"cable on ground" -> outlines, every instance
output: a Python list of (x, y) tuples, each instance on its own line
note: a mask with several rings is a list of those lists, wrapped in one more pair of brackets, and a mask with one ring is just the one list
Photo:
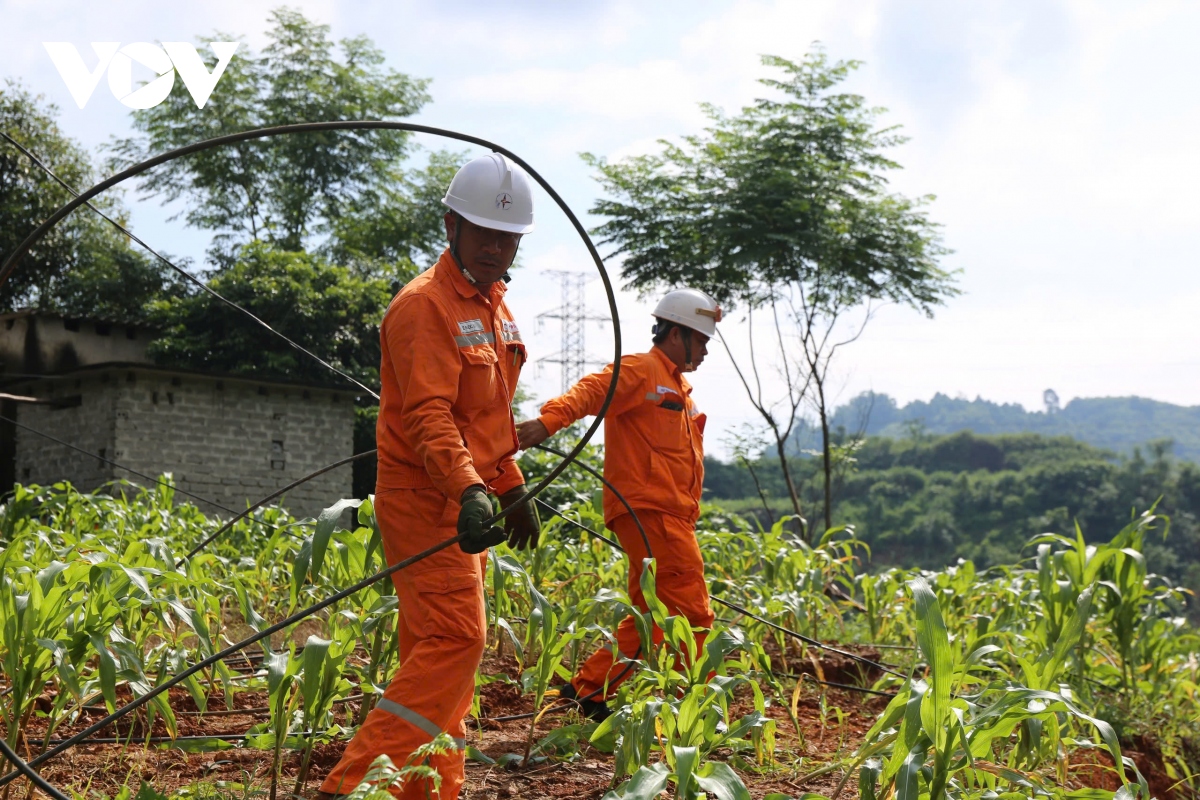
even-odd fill
[[(613, 323), (614, 366), (607, 392), (597, 417), (567, 456), (536, 485), (486, 524), (493, 524), (527, 503), (552, 483), (583, 450), (600, 426), (615, 394), (620, 370), (622, 339), (615, 291), (601, 257), (582, 223), (554, 188), (531, 166), (515, 153), (487, 140), (450, 130), (396, 121), (335, 121), (298, 124), (253, 130), (214, 138), (173, 150), (132, 166), (79, 194), (53, 214), (19, 244), (0, 266), (0, 287), (6, 282), (26, 252), (67, 215), (102, 192), (154, 167), (189, 154), (241, 141), (308, 132), (339, 130), (399, 130), (436, 135), (467, 142), (501, 153), (522, 167), (545, 190), (567, 217), (585, 245), (599, 272), (606, 294)], [(272, 626), (203, 660), (27, 763), (12, 753), (17, 770), (0, 778), (1, 787), (22, 774), (26, 774), (41, 786), (44, 782), (33, 768), (85, 739), (206, 667), (309, 616), (414, 563), (462, 540), (460, 534), (387, 568)], [(213, 292), (219, 300), (253, 318), (261, 325), (338, 374), (347, 377), (334, 367), (280, 334), (246, 310)], [(7, 139), (28, 155), (33, 156), (5, 134)], [(45, 783), (57, 800), (63, 796)]]
[[(711, 596), (711, 599), (733, 610), (819, 649), (834, 653), (902, 678), (909, 677), (886, 666), (851, 652), (840, 649), (779, 625), (757, 615), (741, 606), (717, 596)], [(598, 472), (582, 462), (572, 461), (572, 465), (584, 470), (601, 481), (617, 498), (632, 517), (649, 549), (646, 534), (633, 508), (617, 489)], [(618, 544), (578, 522), (567, 517), (545, 502), (541, 504), (567, 522), (625, 552)], [(558, 455), (562, 455), (560, 451), (546, 445), (537, 445), (538, 449)]]
[(175, 564), (177, 568), (197, 554), (223, 533), (231, 528), (239, 521), (254, 511), (296, 487), (336, 468), (363, 458), (376, 455), (377, 450), (373, 449), (338, 460), (302, 477), (253, 504), (228, 521), (219, 529), (207, 537), (194, 547)]
[(0, 752), (16, 769), (15, 773), (10, 773), (13, 777), (24, 775), (30, 779), (34, 785), (54, 800), (72, 800), (47, 781), (31, 767), (31, 763), (24, 760), (12, 750), (4, 739), (0, 736)]

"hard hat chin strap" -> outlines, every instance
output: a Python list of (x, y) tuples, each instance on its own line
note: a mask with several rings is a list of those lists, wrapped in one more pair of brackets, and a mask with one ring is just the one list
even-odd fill
[(681, 332), (681, 336), (683, 341), (685, 354), (685, 362), (681, 372), (694, 372), (696, 368), (693, 362), (692, 355), (692, 339), (691, 335), (692, 329), (685, 326), (678, 326)]
[(455, 228), (454, 235), (450, 243), (449, 251), (453, 260), (464, 278), (472, 285), (477, 285), (477, 281), (463, 265), (458, 253), (458, 247), (464, 218), (456, 211), (454, 215), (455, 223)]

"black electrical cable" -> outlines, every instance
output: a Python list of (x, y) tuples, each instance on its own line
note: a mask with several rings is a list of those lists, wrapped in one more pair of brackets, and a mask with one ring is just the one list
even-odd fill
[(55, 800), (71, 800), (67, 796), (43, 778), (32, 767), (29, 762), (25, 761), (11, 749), (5, 740), (0, 736), (0, 753), (16, 767), (17, 775), (24, 774), (42, 791)]
[[(170, 744), (175, 743), (198, 742), (208, 740), (234, 741), (243, 740), (254, 734), (243, 733), (235, 734), (212, 733), (214, 734), (188, 735), (172, 737), (167, 735), (123, 737), (100, 737), (88, 739), (87, 744)], [(315, 731), (289, 732), (286, 738), (297, 737), (311, 737)], [(60, 745), (68, 740), (51, 740), (48, 744), (54, 746)]]
[[(630, 515), (638, 530), (649, 556), (653, 557), (647, 534), (639, 518), (624, 496), (599, 472), (584, 463), (577, 461), (573, 461), (573, 465), (581, 469), (601, 481), (604, 486), (610, 490), (621, 503)], [(560, 450), (545, 444), (535, 445), (536, 449), (561, 457), (565, 456)], [(614, 386), (615, 384), (615, 372), (616, 366), (614, 363)], [(599, 537), (611, 542), (606, 537)]]
[[(5, 283), (28, 250), (66, 216), (104, 191), (156, 166), (190, 154), (233, 143), (276, 136), (323, 131), (352, 130), (398, 130), (429, 134), (471, 143), (502, 154), (521, 166), (543, 189), (565, 214), (580, 237), (597, 267), (606, 293), (613, 325), (614, 345), (613, 369), (610, 385), (598, 415), (572, 450), (568, 459), (550, 470), (546, 477), (496, 516), (492, 522), (505, 518), (545, 489), (583, 449), (598, 429), (615, 393), (619, 376), (622, 340), (615, 291), (601, 257), (582, 223), (562, 198), (544, 178), (518, 155), (501, 146), (482, 138), (446, 129), (397, 121), (367, 120), (313, 122), (257, 129), (216, 137), (172, 150), (131, 166), (79, 194), (44, 221), (11, 252), (0, 266), (0, 287)], [(249, 314), (230, 300), (219, 298), (225, 303)]]
[[(98, 460), (172, 490), (178, 493), (232, 514), (238, 514), (235, 510), (198, 495), (179, 488), (175, 485), (133, 469), (103, 456), (96, 455), (86, 450), (4, 415), (0, 413), (0, 421), (8, 422), (27, 431), (87, 456)], [(260, 520), (255, 520), (256, 523), (278, 530), (282, 527)]]
[[(902, 678), (907, 676), (878, 663), (848, 651), (837, 648), (767, 620), (736, 604), (713, 595), (711, 599), (731, 609), (791, 636), (810, 645), (845, 657)], [(597, 478), (614, 494), (632, 517), (647, 544), (649, 552), (648, 540), (644, 529), (633, 508), (618, 490), (598, 472), (582, 462), (574, 461), (572, 465), (585, 471)], [(547, 504), (542, 504), (569, 523), (613, 545), (612, 541), (578, 522), (565, 516)], [(552, 454), (561, 455), (560, 451), (543, 444), (535, 447)]]
[[(103, 729), (209, 666), (298, 622), (417, 562), (461, 541), (465, 535), (459, 534), (397, 563), (334, 594), (312, 606), (301, 610), (278, 622), (202, 660), (88, 727), (66, 739), (60, 744), (42, 753), (27, 763), (30, 768), (34, 767), (87, 739), (93, 734)], [(23, 773), (16, 771), (0, 778), (0, 786), (5, 785)]]
[[(583, 450), (601, 424), (615, 394), (620, 370), (622, 340), (615, 291), (601, 257), (583, 225), (563, 199), (541, 175), (515, 153), (481, 138), (434, 127), (389, 121), (337, 121), (299, 124), (254, 130), (210, 139), (174, 150), (134, 165), (79, 194), (35, 229), (0, 265), (0, 287), (6, 282), (26, 252), (63, 218), (101, 192), (155, 166), (192, 153), (235, 142), (288, 134), (335, 130), (404, 130), (447, 137), (489, 148), (506, 156), (522, 167), (546, 191), (568, 218), (596, 264), (606, 293), (613, 322), (614, 365), (609, 388), (596, 418), (568, 455), (535, 486), (486, 523), (493, 524), (527, 503), (552, 483)], [(385, 577), (462, 540), (464, 534), (459, 534), (329, 597), (325, 600), (299, 612), (257, 634), (205, 659), (48, 751), (44, 752), (28, 764), (18, 764), (18, 770), (0, 778), (0, 786), (5, 785), (28, 769), (66, 750), (204, 668), (347, 597)], [(230, 306), (238, 307), (230, 301), (219, 298)]]
[[(904, 674), (895, 671), (882, 664), (870, 660), (851, 652), (842, 650), (776, 624), (738, 605), (717, 596), (711, 596), (712, 600), (761, 623), (767, 625), (796, 638), (814, 647), (838, 654), (893, 675), (906, 678)], [(566, 516), (552, 506), (539, 499), (539, 503), (554, 514), (570, 524), (609, 544), (616, 549), (625, 552), (619, 544), (586, 526)]]
[(310, 480), (336, 468), (366, 457), (375, 455), (378, 451), (373, 449), (338, 460), (302, 477), (253, 504), (228, 521), (219, 529), (204, 539), (176, 563), (177, 568), (202, 550), (210, 543), (226, 531), (230, 529), (239, 521), (254, 511), (296, 487)]
[[(896, 693), (862, 687), (849, 684), (820, 680), (806, 673), (797, 675), (789, 673), (774, 672), (775, 675), (800, 680), (804, 680), (826, 686), (848, 691), (876, 696), (894, 697)], [(541, 712), (529, 712), (498, 717), (482, 717), (477, 720), (481, 723), (487, 722), (498, 723), (529, 719), (541, 714), (555, 714), (567, 709), (569, 704), (545, 710)]]
[(878, 696), (889, 697), (895, 697), (897, 693), (867, 688), (853, 685), (827, 681), (818, 679), (813, 676), (806, 673), (802, 673), (798, 676), (790, 673), (775, 673), (775, 674), (795, 679), (804, 680), (822, 685), (850, 691)]
[[(93, 204), (87, 201), (86, 206), (111, 224), (167, 266), (218, 300), (236, 309), (257, 324), (284, 341), (292, 347), (313, 359), (340, 376), (368, 393), (378, 400), (380, 396), (373, 390), (349, 375), (330, 364), (274, 328), (248, 310), (222, 296), (203, 281), (175, 264)], [(65, 189), (69, 193), (78, 198), (79, 192), (54, 173), (51, 169), (34, 154), (6, 133), (0, 130), (0, 136), (17, 148)]]

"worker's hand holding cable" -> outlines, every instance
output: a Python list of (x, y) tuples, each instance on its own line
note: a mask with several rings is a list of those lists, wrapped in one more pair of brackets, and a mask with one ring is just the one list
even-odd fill
[[(538, 544), (541, 524), (537, 510), (531, 501), (522, 505), (504, 518), (508, 544), (515, 549), (520, 550), (536, 548)], [(526, 492), (526, 486), (523, 484), (498, 496), (502, 510), (506, 510), (520, 499)]]
[(539, 419), (530, 419), (517, 424), (516, 429), (520, 450), (526, 450), (542, 443), (551, 436), (544, 423)]
[(465, 490), (461, 499), (461, 507), (457, 523), (457, 531), (464, 536), (459, 546), (466, 554), (478, 554), (505, 541), (506, 535), (503, 529), (498, 526), (487, 524), (494, 515), (494, 509), (483, 485), (472, 485)]

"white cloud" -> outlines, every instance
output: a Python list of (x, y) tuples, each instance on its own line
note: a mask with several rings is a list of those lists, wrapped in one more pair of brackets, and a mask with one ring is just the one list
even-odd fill
[[(391, 67), (433, 79), (434, 102), (420, 120), (493, 138), (529, 159), (582, 216), (599, 189), (575, 154), (584, 150), (620, 158), (657, 150), (657, 140), (699, 132), (706, 121), (697, 104), (709, 101), (733, 113), (763, 93), (761, 53), (798, 58), (818, 39), (834, 59), (857, 58), (866, 62), (846, 86), (889, 110), (883, 121), (902, 124), (912, 140), (894, 154), (906, 168), (892, 176), (897, 192), (939, 195), (930, 211), (956, 252), (945, 264), (961, 268), (966, 292), (930, 321), (903, 309), (886, 309), (841, 359), (837, 381), (845, 398), (868, 387), (908, 400), (942, 391), (1038, 405), (1042, 390), (1052, 385), (1064, 397), (1136, 393), (1184, 403), (1200, 403), (1194, 348), (1200, 276), (1194, 268), (1200, 209), (1194, 188), (1200, 181), (1200, 104), (1192, 84), (1200, 69), (1200, 6), (1180, 2), (920, 3), (880, 0), (855, 1), (732, 0), (718, 4), (433, 4), (306, 0), (304, 12), (333, 26), (336, 37), (366, 33), (384, 49)], [(268, 11), (278, 3), (223, 0), (198, 6), (124, 5), (121, 17), (101, 7), (0, 0), (0, 75), (21, 75), (60, 101), (66, 131), (91, 143), (128, 128), (124, 111), (100, 103), (77, 114), (39, 44), (50, 37), (84, 42), (106, 30), (118, 39), (189, 38), (215, 29), (246, 33), (260, 47)], [(509, 293), (524, 328), (558, 300), (558, 287), (539, 272), (550, 268), (591, 269), (587, 256), (567, 222), (539, 196), (539, 229), (522, 248), (527, 265)], [(718, 352), (695, 377), (699, 399), (710, 413), (711, 439), (752, 416), (731, 366)], [(649, 306), (622, 292), (620, 308), (629, 351), (646, 346)], [(134, 213), (149, 219), (154, 242), (171, 242), (178, 234), (148, 206)], [(535, 358), (558, 349), (557, 332), (550, 325), (534, 335)], [(558, 390), (554, 368), (533, 379), (542, 397)], [(591, 350), (608, 353), (605, 333), (591, 330)], [(604, 307), (599, 285), (594, 283), (593, 305)]]

